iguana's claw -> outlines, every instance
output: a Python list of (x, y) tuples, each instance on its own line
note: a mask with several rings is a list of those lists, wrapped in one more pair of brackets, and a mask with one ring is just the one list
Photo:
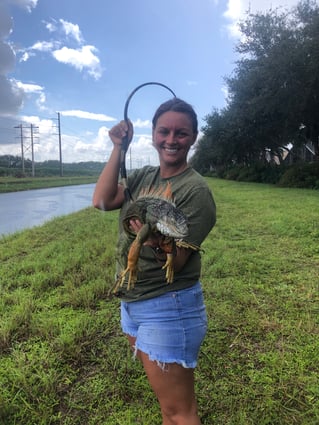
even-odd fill
[(113, 294), (114, 293), (118, 292), (119, 288), (123, 287), (127, 273), (129, 273), (129, 275), (127, 285), (127, 290), (133, 289), (137, 280), (137, 268), (132, 268), (128, 267), (123, 271), (121, 272), (116, 282), (116, 284), (113, 290)]
[(164, 271), (166, 268), (166, 278), (168, 284), (173, 283), (174, 279), (174, 273), (173, 258), (173, 254), (171, 253), (167, 253), (167, 256), (166, 261), (162, 268)]

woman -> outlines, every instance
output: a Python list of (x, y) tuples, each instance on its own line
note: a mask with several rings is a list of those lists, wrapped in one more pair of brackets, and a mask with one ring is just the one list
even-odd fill
[[(127, 290), (121, 287), (121, 320), (122, 328), (137, 356), (141, 360), (151, 386), (159, 401), (163, 419), (163, 425), (200, 425), (194, 388), (194, 369), (196, 365), (199, 349), (206, 332), (207, 324), (206, 313), (199, 279), (201, 266), (200, 253), (190, 248), (178, 247), (174, 257), (174, 281), (170, 284), (166, 283), (165, 272), (162, 268), (165, 261), (159, 245), (159, 237), (153, 235), (143, 245), (139, 257), (137, 281), (133, 289)], [(196, 113), (189, 104), (178, 98), (174, 98), (160, 105), (154, 116), (152, 134), (153, 144), (159, 155), (159, 167), (148, 166), (129, 175), (128, 185), (135, 200), (141, 189), (148, 189), (165, 186), (170, 181), (176, 207), (187, 216), (189, 233), (185, 241), (190, 244), (200, 246), (216, 222), (215, 204), (211, 193), (203, 178), (188, 165), (187, 156), (198, 135), (198, 126)], [(110, 210), (121, 208), (120, 219), (120, 231), (118, 247), (118, 270), (123, 270), (127, 256), (130, 241), (121, 224), (126, 204), (123, 186), (118, 183), (122, 139), (127, 136), (130, 141), (133, 135), (132, 124), (122, 121), (110, 130), (109, 134), (114, 146), (110, 157), (97, 182), (92, 202), (97, 209)], [(137, 220), (130, 220), (130, 227), (133, 232), (137, 233), (143, 224)]]

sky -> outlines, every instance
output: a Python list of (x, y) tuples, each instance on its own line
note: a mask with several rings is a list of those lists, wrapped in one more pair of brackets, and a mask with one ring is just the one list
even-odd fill
[[(200, 127), (205, 124), (205, 117), (215, 109), (226, 107), (227, 93), (224, 77), (230, 76), (235, 67), (236, 56), (235, 47), (240, 35), (237, 28), (238, 20), (243, 19), (249, 8), (252, 12), (263, 11), (278, 7), (291, 8), (297, 4), (297, 0), (65, 0), (0, 0), (0, 155), (21, 155), (21, 138), (23, 143), (25, 158), (31, 158), (31, 139), (33, 143), (35, 161), (59, 160), (59, 121), (63, 162), (99, 161), (104, 162), (108, 160), (112, 147), (108, 134), (110, 128), (124, 117), (124, 105), (132, 91), (141, 84), (154, 81), (166, 85), (179, 97), (191, 104), (197, 113)], [(151, 119), (158, 105), (171, 97), (171, 93), (160, 85), (149, 85), (138, 90), (129, 101), (128, 114), (134, 125), (134, 137), (127, 155), (127, 168), (139, 168), (147, 164), (157, 165), (157, 154), (152, 146), (151, 133)]]

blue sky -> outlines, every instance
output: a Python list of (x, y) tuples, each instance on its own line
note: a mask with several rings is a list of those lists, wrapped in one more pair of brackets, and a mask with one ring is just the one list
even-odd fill
[[(110, 127), (123, 118), (124, 105), (129, 94), (139, 85), (149, 81), (156, 81), (167, 85), (180, 97), (192, 104), (198, 114), (200, 125), (204, 124), (203, 118), (214, 109), (225, 107), (226, 95), (224, 77), (229, 76), (234, 68), (236, 59), (234, 48), (238, 38), (236, 23), (242, 18), (250, 5), (252, 11), (264, 11), (278, 6), (293, 7), (297, 0), (93, 0), (0, 0), (0, 154), (21, 155), (20, 130), (14, 127), (22, 124), (26, 158), (31, 158), (31, 123), (34, 127), (34, 152), (35, 162), (59, 158), (57, 128), (57, 112), (61, 113), (62, 155), (64, 162), (93, 161), (104, 161), (108, 159), (112, 146), (108, 136)], [(154, 111), (160, 103), (170, 97), (170, 93), (160, 86), (147, 86), (138, 91), (133, 97), (129, 106), (129, 117), (134, 122), (135, 135), (128, 156), (129, 166), (138, 167), (148, 164), (157, 164), (157, 156), (151, 144), (151, 129), (150, 122)]]

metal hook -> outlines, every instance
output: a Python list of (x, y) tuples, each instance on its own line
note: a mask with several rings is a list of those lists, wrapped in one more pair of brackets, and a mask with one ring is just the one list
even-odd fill
[[(127, 175), (125, 163), (125, 157), (128, 147), (128, 136), (126, 135), (122, 140), (121, 156), (120, 167), (120, 173), (124, 183), (125, 193), (125, 198), (132, 201), (132, 197), (129, 190), (127, 186)], [(166, 89), (176, 98), (176, 94), (166, 85), (158, 82), (148, 82), (140, 85), (133, 90), (127, 99), (124, 109), (124, 119), (127, 123), (128, 119), (128, 107), (131, 99), (136, 92), (141, 88), (148, 85), (157, 85), (162, 87)]]

